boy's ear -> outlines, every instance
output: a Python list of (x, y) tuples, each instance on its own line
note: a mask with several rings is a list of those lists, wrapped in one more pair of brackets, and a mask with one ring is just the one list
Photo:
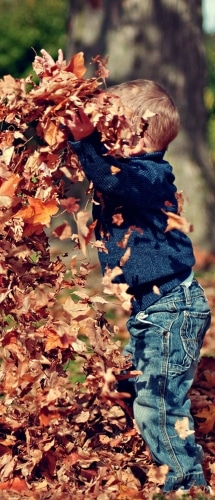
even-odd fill
[(148, 131), (145, 131), (143, 139), (144, 139), (144, 146), (145, 148), (149, 148), (152, 149), (152, 145), (150, 137), (147, 132)]

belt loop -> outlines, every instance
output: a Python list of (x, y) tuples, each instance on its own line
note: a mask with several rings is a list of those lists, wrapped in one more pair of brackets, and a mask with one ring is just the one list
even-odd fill
[(191, 305), (191, 301), (192, 303), (191, 298), (190, 287), (186, 286), (187, 285), (182, 285), (184, 290), (185, 299), (186, 305)]

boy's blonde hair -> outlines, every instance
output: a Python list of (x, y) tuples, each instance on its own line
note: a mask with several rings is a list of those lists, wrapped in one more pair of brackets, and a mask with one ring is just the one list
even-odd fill
[(180, 123), (179, 113), (173, 101), (164, 88), (154, 81), (142, 79), (127, 82), (108, 88), (107, 91), (115, 95), (119, 96), (123, 105), (132, 111), (132, 120), (134, 123), (140, 120), (140, 118), (144, 116), (144, 113), (148, 110), (156, 114), (150, 118), (146, 133), (148, 143), (153, 150), (160, 150), (167, 149), (168, 145), (178, 134)]

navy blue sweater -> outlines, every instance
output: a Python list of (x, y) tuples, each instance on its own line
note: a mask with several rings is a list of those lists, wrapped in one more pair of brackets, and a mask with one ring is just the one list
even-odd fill
[[(81, 141), (70, 141), (71, 146), (78, 156), (87, 178), (93, 182), (95, 190), (95, 201), (99, 202), (93, 205), (93, 217), (97, 222), (95, 231), (96, 239), (103, 241), (108, 252), (98, 252), (103, 274), (107, 267), (112, 269), (116, 266), (120, 266), (120, 260), (129, 246), (130, 252), (130, 257), (121, 267), (123, 274), (118, 276), (118, 281), (128, 283), (128, 292), (135, 296), (133, 304), (135, 311), (146, 308), (187, 278), (194, 263), (194, 259), (191, 241), (185, 234), (176, 229), (166, 232), (167, 218), (165, 211), (178, 212), (178, 208), (176, 196), (175, 178), (172, 172), (172, 167), (163, 158), (165, 152), (156, 152), (125, 158), (115, 158), (107, 154), (104, 145), (100, 142), (98, 133), (96, 132), (89, 137)], [(160, 294), (154, 292), (154, 286), (159, 288)], [(117, 226), (117, 216), (123, 222)], [(112, 222), (115, 215), (116, 223)]]

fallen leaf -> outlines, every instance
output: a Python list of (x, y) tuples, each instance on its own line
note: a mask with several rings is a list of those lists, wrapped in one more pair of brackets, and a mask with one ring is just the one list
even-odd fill
[(201, 419), (205, 419), (202, 423), (202, 421), (198, 423), (199, 428), (202, 433), (207, 434), (213, 431), (215, 426), (215, 406), (213, 405), (209, 405), (211, 406), (207, 406), (200, 411), (201, 412), (196, 413), (196, 417)]
[(20, 182), (21, 179), (20, 178), (17, 174), (11, 174), (9, 178), (10, 179), (4, 180), (0, 187), (0, 196), (13, 197), (17, 187)]
[(17, 477), (14, 477), (16, 478), (0, 483), (0, 490), (7, 490), (17, 492), (21, 492), (26, 491), (24, 492), (30, 491), (25, 480), (26, 479), (21, 479)]

